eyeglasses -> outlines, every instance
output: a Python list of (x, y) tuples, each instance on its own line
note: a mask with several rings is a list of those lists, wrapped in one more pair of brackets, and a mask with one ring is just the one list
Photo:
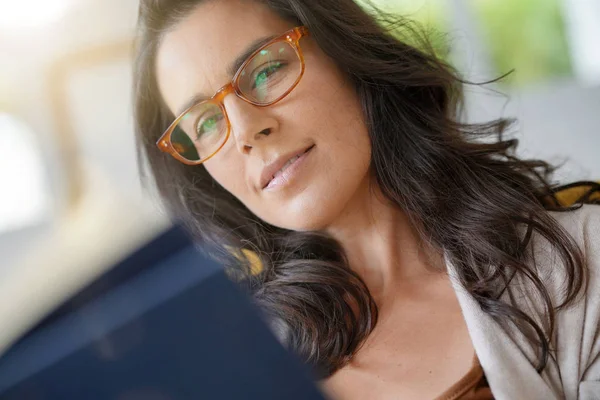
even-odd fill
[(212, 157), (224, 146), (230, 135), (231, 127), (223, 101), (226, 95), (232, 93), (250, 104), (261, 107), (273, 105), (288, 95), (297, 85), (304, 73), (305, 65), (299, 42), (302, 37), (308, 35), (308, 29), (304, 27), (296, 27), (273, 39), (257, 50), (244, 62), (235, 74), (231, 82), (221, 88), (209, 99), (191, 106), (175, 119), (158, 140), (156, 144), (161, 151), (168, 153), (181, 162), (188, 165), (199, 165)]

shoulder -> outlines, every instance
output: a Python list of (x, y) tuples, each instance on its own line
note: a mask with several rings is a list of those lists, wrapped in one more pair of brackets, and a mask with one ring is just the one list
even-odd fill
[[(581, 251), (583, 258), (587, 280), (587, 290), (584, 294), (585, 297), (594, 296), (600, 297), (600, 205), (595, 205), (587, 204), (576, 210), (563, 212), (551, 212), (549, 213), (572, 238)], [(557, 262), (561, 262), (556, 254), (556, 249), (552, 248), (545, 241), (545, 245), (541, 246), (543, 254), (553, 254), (551, 266), (555, 267)], [(563, 274), (563, 278), (566, 278), (566, 268), (550, 268), (550, 274), (560, 275)], [(539, 250), (535, 255), (539, 255)]]
[[(534, 233), (528, 245), (531, 251), (528, 263), (532, 270), (541, 281), (554, 308), (564, 303), (570, 279), (583, 278), (583, 284), (575, 299), (556, 311), (555, 324), (554, 345), (560, 350), (573, 354), (582, 354), (595, 350), (600, 351), (600, 267), (600, 205), (584, 205), (577, 210), (559, 212), (548, 212), (570, 237), (580, 250), (583, 260), (583, 271), (568, 264), (556, 246), (549, 243), (545, 236), (538, 232)], [(546, 326), (548, 321), (548, 312), (545, 301), (538, 288), (526, 274), (517, 274), (502, 298), (524, 312), (541, 326)]]
[[(584, 287), (584, 291), (577, 301), (557, 313), (556, 325), (557, 331), (556, 347), (558, 351), (562, 350), (566, 354), (580, 354), (575, 366), (571, 364), (572, 372), (578, 371), (578, 376), (573, 378), (581, 381), (598, 382), (596, 387), (600, 386), (600, 205), (585, 205), (579, 209), (569, 212), (551, 212), (552, 215), (573, 238), (580, 248), (584, 259), (587, 281)], [(568, 358), (563, 355), (563, 363), (566, 363)]]
[[(585, 272), (589, 275), (589, 283), (600, 287), (600, 205), (586, 204), (577, 209), (571, 211), (547, 212), (574, 242), (581, 252), (585, 266)], [(560, 284), (565, 282), (569, 273), (569, 266), (564, 264), (564, 260), (560, 255), (557, 247), (550, 244), (544, 235), (535, 232), (529, 244), (533, 254), (533, 265), (536, 271), (545, 283), (549, 285), (548, 289), (552, 292), (554, 288), (557, 297), (562, 289)]]
[(553, 218), (557, 220), (562, 227), (571, 235), (580, 246), (583, 252), (592, 251), (597, 251), (600, 246), (600, 205), (587, 204), (576, 210), (563, 212), (550, 212)]
[[(588, 279), (579, 298), (588, 299), (591, 295), (600, 298), (600, 205), (584, 205), (579, 208), (571, 211), (553, 212), (548, 212), (570, 237), (581, 251), (584, 265), (584, 279)], [(532, 266), (545, 285), (554, 304), (561, 304), (564, 297), (565, 285), (571, 275), (577, 272), (572, 270), (572, 266), (567, 265), (556, 246), (550, 244), (546, 238), (540, 233), (535, 233), (529, 244), (533, 253)]]

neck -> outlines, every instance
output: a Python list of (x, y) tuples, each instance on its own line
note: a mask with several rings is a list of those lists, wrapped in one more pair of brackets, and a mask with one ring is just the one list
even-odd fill
[(375, 301), (379, 304), (395, 297), (399, 288), (408, 288), (416, 284), (421, 285), (445, 272), (442, 253), (420, 237), (417, 231), (405, 213), (396, 205), (383, 196), (376, 186), (367, 184), (361, 195), (354, 198), (345, 208), (338, 218), (325, 230), (340, 242), (345, 251), (351, 268), (363, 279)]

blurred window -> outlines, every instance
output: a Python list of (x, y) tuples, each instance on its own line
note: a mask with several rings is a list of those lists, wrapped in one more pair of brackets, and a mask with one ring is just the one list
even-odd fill
[(25, 30), (42, 26), (56, 21), (61, 18), (74, 1), (72, 0), (23, 0), (19, 1), (7, 0), (0, 0), (0, 28), (3, 30)]
[(0, 113), (0, 183), (2, 188), (0, 198), (0, 232), (18, 229), (35, 224), (43, 220), (49, 209), (49, 202), (50, 198), (43, 168), (43, 162), (33, 133), (29, 127), (14, 117), (8, 114)]

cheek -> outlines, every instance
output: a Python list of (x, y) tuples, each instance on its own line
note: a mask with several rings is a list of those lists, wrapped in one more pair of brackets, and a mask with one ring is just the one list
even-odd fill
[(244, 165), (234, 156), (223, 154), (228, 152), (224, 148), (221, 152), (203, 164), (207, 171), (215, 181), (230, 193), (244, 203), (248, 197), (248, 187), (245, 180), (245, 172)]
[[(234, 155), (222, 158), (223, 154), (219, 154), (204, 163), (206, 169), (213, 179), (228, 192), (243, 204), (253, 213), (258, 217), (270, 223), (274, 222), (270, 217), (270, 212), (268, 204), (265, 204), (251, 187), (247, 181), (246, 174), (243, 163)], [(222, 160), (217, 157), (221, 155)], [(222, 161), (226, 159), (226, 162)]]

